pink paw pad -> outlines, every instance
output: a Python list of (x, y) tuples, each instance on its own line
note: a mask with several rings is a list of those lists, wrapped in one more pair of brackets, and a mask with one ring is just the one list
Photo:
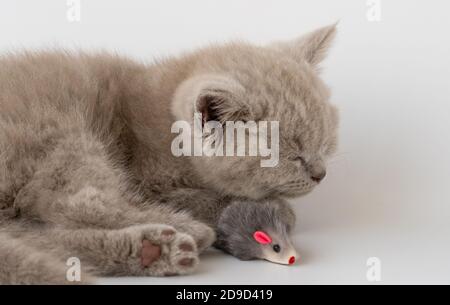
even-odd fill
[(190, 258), (183, 258), (185, 259), (181, 259), (178, 263), (180, 266), (185, 267), (192, 267), (194, 265), (195, 261), (194, 259)]
[(183, 243), (179, 245), (179, 249), (186, 252), (190, 252), (194, 251), (194, 249), (193, 245), (192, 245), (188, 243)]
[(142, 244), (141, 257), (141, 263), (143, 267), (149, 267), (152, 263), (160, 258), (161, 254), (161, 250), (160, 246), (152, 244), (151, 242), (147, 240), (143, 240)]

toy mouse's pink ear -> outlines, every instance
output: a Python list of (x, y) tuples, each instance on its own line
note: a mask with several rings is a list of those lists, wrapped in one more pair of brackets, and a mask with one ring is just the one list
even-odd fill
[(272, 240), (270, 236), (264, 232), (260, 231), (256, 231), (253, 236), (256, 241), (261, 244), (268, 244), (272, 242)]

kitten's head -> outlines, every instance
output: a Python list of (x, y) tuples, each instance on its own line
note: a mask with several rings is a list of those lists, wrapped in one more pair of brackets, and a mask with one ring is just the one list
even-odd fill
[(323, 60), (336, 32), (335, 25), (320, 29), (291, 42), (279, 43), (263, 47), (240, 43), (208, 48), (195, 53), (191, 59), (194, 63), (194, 73), (180, 85), (175, 94), (173, 104), (173, 113), (177, 119), (193, 122), (194, 112), (202, 113), (204, 121), (216, 120), (223, 123), (227, 121), (279, 121), (279, 161), (276, 167), (261, 167), (260, 161), (265, 157), (206, 157), (194, 157), (190, 159), (197, 174), (210, 187), (222, 193), (257, 199), (268, 195), (294, 197), (310, 192), (324, 178), (326, 171), (326, 161), (336, 150), (338, 116), (337, 111), (329, 102), (329, 91), (318, 75), (318, 64)]

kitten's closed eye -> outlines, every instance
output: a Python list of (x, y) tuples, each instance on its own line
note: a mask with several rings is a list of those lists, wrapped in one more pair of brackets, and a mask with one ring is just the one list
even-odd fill
[(290, 158), (290, 160), (299, 162), (303, 165), (306, 165), (306, 162), (304, 158), (300, 156), (294, 156)]

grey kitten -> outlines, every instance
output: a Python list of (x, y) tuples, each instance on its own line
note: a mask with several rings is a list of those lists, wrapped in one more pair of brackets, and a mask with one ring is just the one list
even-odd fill
[[(312, 191), (325, 176), (326, 161), (336, 149), (338, 116), (336, 108), (329, 103), (329, 92), (318, 73), (318, 64), (323, 60), (336, 32), (334, 24), (315, 31), (293, 41), (262, 46), (238, 43), (207, 47), (184, 55), (147, 65), (114, 55), (59, 52), (26, 52), (0, 57), (0, 211), (0, 283), (68, 283), (65, 276), (67, 258), (73, 256), (81, 258), (86, 282), (90, 282), (96, 275), (161, 276), (193, 273), (198, 265), (200, 253), (215, 241), (213, 229), (225, 207), (237, 200), (276, 201), (283, 197), (296, 197)], [(260, 168), (260, 157), (175, 157), (171, 151), (172, 139), (171, 126), (174, 121), (183, 120), (192, 124), (195, 112), (203, 113), (207, 120), (260, 121), (280, 121), (280, 159), (277, 168)]]

